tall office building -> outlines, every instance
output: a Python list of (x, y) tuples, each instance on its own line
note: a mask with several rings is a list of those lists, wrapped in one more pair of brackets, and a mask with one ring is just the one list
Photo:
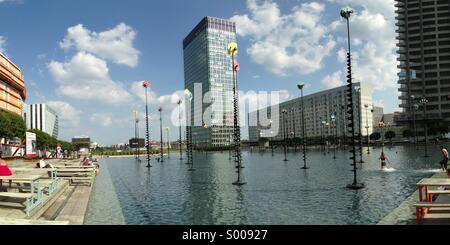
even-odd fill
[(0, 110), (3, 110), (15, 113), (21, 116), (23, 102), (26, 98), (26, 92), (24, 78), (21, 69), (5, 56), (0, 52)]
[[(344, 86), (304, 96), (304, 102), (305, 132), (307, 138), (328, 137), (332, 137), (336, 135), (341, 138), (345, 135), (349, 136), (347, 125), (346, 116), (346, 95), (347, 87)], [(257, 142), (261, 138), (266, 138), (277, 141), (283, 140), (285, 134), (290, 138), (302, 138), (302, 101), (300, 97), (277, 105), (249, 113), (249, 138), (250, 142)], [(373, 130), (373, 115), (371, 112), (373, 108), (373, 100), (372, 102), (373, 89), (369, 84), (363, 83), (354, 83), (354, 108), (355, 116), (356, 134), (362, 133), (363, 136), (372, 134)], [(281, 112), (286, 109), (285, 119)], [(335, 115), (334, 124), (331, 115)]]
[(192, 140), (194, 145), (218, 147), (230, 145), (230, 139), (233, 134), (233, 83), (232, 60), (227, 51), (228, 44), (231, 42), (236, 42), (236, 28), (235, 23), (222, 19), (211, 17), (205, 17), (189, 34), (183, 41), (184, 66), (185, 88), (190, 90), (194, 98), (187, 107), (191, 114), (189, 125), (193, 125), (192, 130)]
[(32, 104), (26, 106), (26, 111), (24, 114), (25, 122), (26, 120), (27, 129), (37, 129), (42, 131), (58, 139), (59, 129), (58, 120), (58, 116), (56, 112), (51, 108), (45, 104)]
[[(413, 119), (431, 124), (441, 123), (442, 124), (450, 125), (450, 12), (450, 4), (449, 0), (396, 0), (396, 12), (397, 26), (399, 54), (398, 60), (400, 63), (398, 67), (400, 70), (399, 76), (401, 108), (403, 113), (398, 118), (398, 123), (406, 124), (411, 126)], [(424, 97), (427, 100), (426, 109), (421, 101)], [(425, 110), (428, 121), (423, 121), (423, 117)], [(418, 110), (413, 109), (415, 104), (419, 106)], [(418, 130), (422, 130), (421, 126)]]

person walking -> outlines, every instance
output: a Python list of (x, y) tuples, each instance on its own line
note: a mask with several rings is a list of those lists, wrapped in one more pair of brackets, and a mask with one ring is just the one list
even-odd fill
[(448, 168), (449, 154), (448, 150), (443, 146), (441, 146), (441, 152), (443, 156), (443, 158), (440, 163), (441, 167), (441, 168), (443, 171), (447, 171)]
[(386, 169), (387, 167), (387, 166), (386, 162), (387, 158), (384, 152), (382, 150), (381, 155), (379, 159), (381, 160), (381, 169)]

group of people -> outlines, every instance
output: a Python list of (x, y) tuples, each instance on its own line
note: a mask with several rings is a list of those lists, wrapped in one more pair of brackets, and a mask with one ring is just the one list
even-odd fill
[[(443, 146), (441, 146), (441, 153), (443, 158), (442, 159), (440, 162), (440, 166), (442, 170), (450, 174), (450, 169), (448, 169), (449, 155), (448, 149), (447, 149)], [(379, 160), (381, 160), (381, 166), (382, 170), (388, 169), (386, 161), (388, 161), (388, 159), (384, 152), (382, 150)]]
[(96, 159), (92, 159), (92, 157), (84, 157), (82, 161), (81, 162), (82, 166), (94, 166), (95, 168), (96, 175), (100, 174), (99, 173), (100, 165), (99, 167), (98, 160)]

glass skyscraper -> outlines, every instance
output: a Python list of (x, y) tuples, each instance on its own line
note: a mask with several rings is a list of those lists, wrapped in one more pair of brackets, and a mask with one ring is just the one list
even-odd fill
[(231, 138), (233, 134), (233, 83), (232, 60), (227, 51), (227, 47), (230, 42), (236, 42), (236, 28), (235, 23), (222, 19), (211, 17), (205, 17), (190, 33), (183, 41), (184, 65), (185, 88), (190, 90), (193, 95), (193, 99), (187, 108), (192, 116), (188, 119), (188, 125), (192, 125), (192, 140), (194, 145), (201, 147), (217, 147), (230, 145)]

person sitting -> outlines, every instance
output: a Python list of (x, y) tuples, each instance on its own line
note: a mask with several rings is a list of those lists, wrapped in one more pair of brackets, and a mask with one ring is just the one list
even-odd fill
[(52, 168), (52, 169), (54, 168), (52, 164), (48, 163), (45, 162), (43, 157), (41, 157), (40, 161), (36, 164), (36, 168), (42, 168), (40, 169), (47, 168)]
[(7, 163), (2, 159), (2, 155), (0, 151), (0, 176), (11, 176), (12, 174), (12, 172), (9, 167)]
[(81, 163), (82, 163), (83, 166), (89, 166), (90, 163), (88, 158), (86, 157), (84, 157)]

